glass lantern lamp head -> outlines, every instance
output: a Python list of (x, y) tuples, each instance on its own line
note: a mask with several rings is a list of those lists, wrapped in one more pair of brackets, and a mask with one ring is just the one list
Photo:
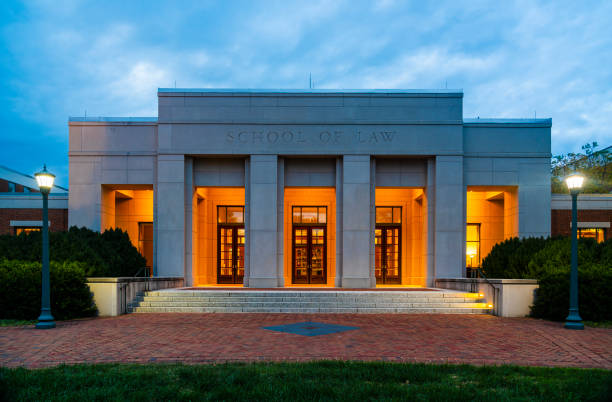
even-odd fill
[(55, 175), (47, 171), (45, 164), (43, 170), (39, 172), (34, 175), (40, 190), (42, 193), (46, 193), (48, 194), (51, 190), (53, 186)]
[(565, 178), (565, 181), (570, 193), (575, 194), (579, 193), (582, 188), (584, 180), (584, 176), (581, 175), (577, 173), (574, 173)]

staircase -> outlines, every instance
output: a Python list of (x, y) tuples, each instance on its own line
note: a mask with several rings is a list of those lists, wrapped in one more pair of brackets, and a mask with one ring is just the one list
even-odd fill
[(284, 290), (280, 291), (270, 290), (197, 290), (168, 289), (146, 292), (127, 308), (129, 312), (138, 313), (184, 312), (203, 313), (232, 313), (236, 312), (289, 313), (428, 313), (451, 314), (490, 314), (492, 310), (477, 293), (469, 293), (451, 290), (419, 291), (342, 291), (334, 290), (298, 291)]

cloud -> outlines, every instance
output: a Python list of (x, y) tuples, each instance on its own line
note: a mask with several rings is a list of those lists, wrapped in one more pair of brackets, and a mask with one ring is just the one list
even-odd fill
[(68, 115), (82, 115), (86, 108), (88, 115), (156, 115), (157, 106), (156, 91), (158, 87), (178, 87), (307, 88), (310, 72), (317, 88), (463, 88), (465, 117), (534, 117), (553, 117), (553, 153), (579, 151), (581, 143), (596, 140), (604, 146), (612, 143), (612, 105), (612, 29), (606, 16), (612, 15), (612, 2), (541, 2), (525, 1), (494, 3), (484, 1), (460, 2), (336, 1), (239, 1), (230, 3), (184, 2), (182, 6), (153, 0), (144, 7), (136, 2), (71, 3), (59, 8), (55, 2), (36, 2), (17, 6), (0, 31), (4, 50), (0, 56), (0, 70), (7, 86), (0, 98), (2, 121), (11, 122), (14, 129), (39, 139), (44, 135), (66, 141)]

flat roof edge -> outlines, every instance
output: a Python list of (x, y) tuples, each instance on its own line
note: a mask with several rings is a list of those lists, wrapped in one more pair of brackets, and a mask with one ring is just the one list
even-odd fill
[(198, 94), (207, 95), (220, 94), (227, 96), (231, 94), (236, 96), (253, 95), (260, 95), (264, 96), (271, 95), (313, 95), (317, 96), (332, 95), (372, 95), (381, 96), (390, 95), (394, 96), (403, 95), (407, 96), (414, 95), (442, 95), (459, 97), (463, 97), (463, 90), (459, 89), (265, 89), (231, 88), (158, 88), (158, 96), (170, 96), (173, 94)]
[(523, 126), (546, 127), (552, 127), (552, 118), (534, 119), (512, 118), (464, 118), (463, 121), (464, 126), (479, 126), (483, 127), (488, 126), (506, 126), (510, 127), (515, 126)]
[(132, 123), (157, 123), (159, 117), (115, 117), (97, 116), (89, 117), (69, 116), (69, 123), (92, 122), (109, 122)]

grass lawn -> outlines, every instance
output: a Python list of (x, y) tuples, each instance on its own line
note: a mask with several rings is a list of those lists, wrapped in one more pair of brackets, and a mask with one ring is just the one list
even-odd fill
[(283, 400), (291, 401), (310, 400), (342, 400), (349, 401), (372, 400), (488, 400), (492, 401), (515, 400), (556, 400), (605, 401), (612, 395), (612, 371), (589, 369), (521, 367), (516, 366), (482, 367), (463, 365), (443, 365), (324, 361), (308, 363), (270, 363), (203, 365), (168, 365), (164, 364), (136, 365), (113, 364), (64, 366), (38, 370), (0, 368), (0, 400), (16, 401), (31, 400)]
[(0, 319), (0, 327), (21, 326), (30, 325), (34, 325), (38, 321), (34, 320), (22, 320), (4, 319)]
[(612, 328), (612, 321), (584, 321), (584, 325), (586, 326), (600, 328)]

